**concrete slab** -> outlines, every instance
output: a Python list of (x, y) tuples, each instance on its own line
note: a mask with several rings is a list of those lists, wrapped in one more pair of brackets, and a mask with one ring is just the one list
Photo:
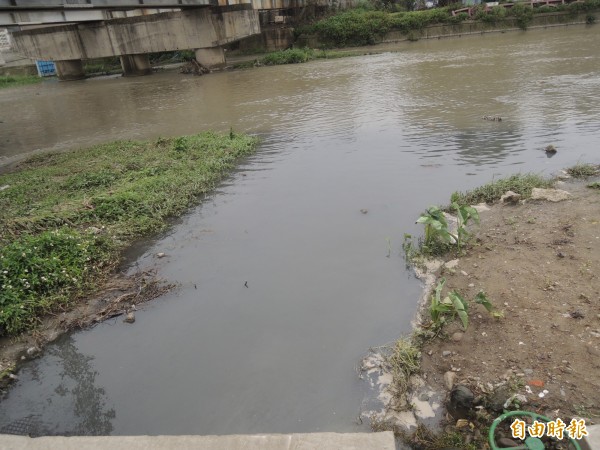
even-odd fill
[(275, 434), (265, 435), (196, 436), (110, 436), (88, 437), (47, 437), (31, 438), (24, 436), (0, 435), (0, 448), (7, 450), (70, 450), (93, 449), (128, 450), (165, 450), (169, 449), (186, 450), (309, 450), (317, 449), (330, 450), (395, 450), (394, 436), (392, 432), (383, 432), (379, 433), (319, 433), (279, 435)]
[(600, 425), (587, 425), (586, 428), (588, 432), (588, 436), (580, 443), (582, 450), (600, 450)]

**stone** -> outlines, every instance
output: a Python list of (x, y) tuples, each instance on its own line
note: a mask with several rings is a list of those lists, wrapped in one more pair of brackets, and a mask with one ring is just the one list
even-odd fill
[(359, 211), (363, 214), (367, 214), (368, 212), (368, 210), (366, 209), (362, 209)]
[(444, 267), (448, 269), (454, 269), (459, 263), (459, 259), (455, 259), (449, 261), (444, 264)]
[(457, 376), (455, 372), (450, 371), (446, 371), (448, 372), (445, 372), (443, 377), (446, 387), (449, 391), (451, 391), (453, 387)]
[(135, 315), (133, 311), (127, 313), (125, 318), (124, 321), (124, 322), (129, 323), (134, 323), (135, 321)]
[(445, 357), (447, 357), (451, 355), (451, 351), (446, 350), (442, 352), (442, 356)]
[(504, 409), (504, 405), (509, 398), (511, 397), (509, 388), (505, 385), (497, 388), (488, 400), (489, 408), (490, 409), (496, 412), (502, 412)]
[(473, 204), (473, 208), (479, 213), (486, 211), (489, 211), (490, 209), (485, 202), (474, 205)]
[(4, 185), (0, 187), (0, 192), (5, 190), (9, 188), (11, 186), (9, 185)]
[(503, 437), (499, 439), (498, 438), (497, 443), (500, 448), (505, 448), (518, 447), (522, 444), (520, 444), (513, 440), (505, 437)]
[(587, 344), (586, 347), (587, 352), (591, 355), (600, 357), (600, 351), (590, 344)]
[(531, 198), (533, 200), (544, 200), (553, 202), (557, 202), (569, 199), (572, 195), (568, 192), (563, 190), (557, 189), (551, 189), (533, 188)]
[(456, 419), (463, 418), (468, 418), (473, 408), (474, 396), (473, 392), (465, 386), (461, 385), (457, 385), (450, 391), (450, 400), (447, 409), (450, 414)]
[(569, 316), (574, 319), (580, 319), (585, 318), (585, 314), (580, 310), (574, 310), (569, 313)]
[(162, 258), (166, 256), (166, 254), (162, 252), (160, 252), (156, 254), (157, 259), (158, 258)]
[(41, 350), (37, 347), (34, 346), (29, 348), (26, 351), (27, 355), (30, 357), (36, 356)]
[(462, 339), (465, 333), (458, 331), (454, 333), (453, 332), (452, 339), (455, 342), (460, 342)]
[(508, 190), (504, 195), (502, 195), (500, 199), (502, 203), (515, 204), (517, 204), (521, 199), (521, 195), (512, 191)]

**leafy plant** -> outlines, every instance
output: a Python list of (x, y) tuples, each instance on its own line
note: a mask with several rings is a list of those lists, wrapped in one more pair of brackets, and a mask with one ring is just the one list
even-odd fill
[(436, 287), (430, 307), (430, 314), (433, 324), (440, 327), (445, 321), (445, 316), (450, 315), (454, 317), (457, 315), (461, 321), (464, 329), (466, 330), (468, 326), (468, 303), (458, 292), (452, 291), (443, 299), (441, 299), (441, 295), (446, 279), (442, 278)]
[[(447, 279), (443, 276), (438, 283), (432, 296), (429, 309), (431, 320), (434, 326), (439, 329), (446, 321), (446, 316), (451, 316), (451, 318), (458, 316), (462, 324), (463, 329), (467, 330), (469, 324), (468, 313), (469, 305), (467, 301), (461, 294), (454, 290), (449, 292), (447, 296), (442, 299), (442, 292)], [(474, 298), (475, 303), (480, 304), (486, 308), (486, 309), (494, 318), (499, 319), (504, 317), (502, 311), (497, 310), (488, 298), (484, 291), (480, 291)]]
[(587, 185), (588, 188), (596, 189), (600, 189), (600, 182), (594, 182)]
[(431, 206), (415, 222), (424, 224), (425, 228), (424, 247), (430, 250), (440, 241), (447, 244), (452, 243), (456, 238), (450, 233), (448, 223), (443, 211), (439, 207)]
[(478, 224), (479, 224), (479, 215), (477, 211), (474, 207), (463, 205), (462, 206), (455, 202), (456, 203), (452, 203), (452, 208), (456, 211), (457, 217), (458, 222), (457, 227), (456, 241), (458, 249), (460, 250), (463, 243), (468, 238), (469, 234), (466, 227), (471, 220)]
[(467, 229), (467, 225), (472, 221), (479, 223), (479, 216), (477, 210), (471, 206), (461, 205), (455, 202), (450, 207), (456, 212), (457, 220), (457, 228), (455, 233), (450, 231), (450, 227), (443, 211), (439, 207), (433, 206), (429, 208), (417, 219), (417, 223), (422, 223), (425, 227), (425, 233), (423, 249), (427, 254), (437, 254), (442, 253), (448, 248), (448, 244), (456, 244), (459, 250), (459, 252), (469, 235)]

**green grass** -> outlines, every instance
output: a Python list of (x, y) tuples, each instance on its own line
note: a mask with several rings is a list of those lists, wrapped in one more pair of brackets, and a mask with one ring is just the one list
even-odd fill
[(263, 65), (274, 65), (293, 64), (306, 62), (314, 58), (314, 51), (311, 49), (288, 49), (269, 53), (260, 60)]
[(518, 174), (509, 177), (497, 180), (464, 193), (456, 192), (452, 195), (451, 201), (464, 205), (472, 205), (484, 202), (489, 203), (499, 200), (501, 196), (510, 190), (519, 194), (524, 198), (530, 198), (533, 188), (551, 188), (555, 182), (536, 174)]
[(134, 239), (163, 230), (167, 225), (167, 219), (181, 214), (198, 201), (198, 196), (211, 191), (242, 155), (250, 154), (257, 146), (257, 138), (233, 133), (226, 135), (207, 132), (196, 135), (150, 142), (121, 141), (66, 153), (47, 153), (36, 156), (21, 164), (18, 171), (0, 176), (0, 218), (0, 334), (16, 334), (34, 325), (42, 314), (64, 307), (95, 287), (118, 263), (120, 254)]
[(591, 164), (580, 163), (567, 169), (567, 173), (573, 177), (573, 178), (584, 179), (597, 175), (599, 172), (599, 166)]
[(296, 64), (321, 59), (335, 59), (339, 58), (363, 55), (367, 53), (363, 51), (346, 51), (324, 50), (305, 48), (296, 48), (277, 51), (268, 53), (264, 56), (251, 61), (246, 61), (238, 63), (233, 66), (234, 69), (247, 69), (255, 67), (275, 65)]
[[(416, 32), (430, 25), (441, 24), (454, 25), (469, 19), (467, 13), (461, 13), (453, 16), (451, 11), (465, 7), (459, 1), (447, 7), (416, 11), (393, 11), (394, 8), (384, 7), (380, 9), (363, 5), (351, 10), (347, 10), (306, 25), (297, 28), (295, 32), (297, 36), (302, 34), (317, 35), (319, 39), (324, 45), (332, 47), (360, 46), (376, 44), (381, 41), (388, 31), (398, 30), (412, 40), (418, 39)], [(493, 7), (487, 12), (483, 6), (476, 7), (474, 13), (474, 19), (494, 25), (506, 18), (514, 19), (520, 28), (526, 29), (532, 20), (535, 14), (548, 12), (546, 8), (532, 8), (527, 4), (518, 4), (509, 9), (501, 7)], [(587, 13), (600, 9), (600, 0), (586, 0), (580, 3), (573, 3), (552, 8), (552, 12), (565, 11), (575, 14), (582, 12)], [(593, 23), (595, 19), (592, 15), (588, 13), (588, 22)]]
[(19, 86), (37, 83), (43, 80), (41, 77), (29, 75), (0, 75), (0, 88), (5, 88), (15, 86)]

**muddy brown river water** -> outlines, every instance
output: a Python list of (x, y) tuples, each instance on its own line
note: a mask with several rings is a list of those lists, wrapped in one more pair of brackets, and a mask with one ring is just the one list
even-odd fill
[[(157, 266), (160, 276), (180, 284), (179, 289), (143, 307), (132, 326), (118, 319), (63, 338), (21, 369), (19, 379), (0, 404), (0, 431), (39, 434), (215, 434), (367, 430), (357, 419), (370, 397), (354, 368), (369, 347), (388, 343), (409, 330), (421, 287), (405, 266), (401, 252), (402, 233), (418, 233), (414, 219), (427, 205), (447, 202), (452, 191), (471, 188), (508, 173), (535, 171), (549, 174), (580, 161), (600, 162), (600, 26), (579, 26), (403, 44), (383, 54), (193, 77), (163, 72), (145, 78), (108, 78), (69, 83), (51, 82), (0, 92), (0, 162), (8, 163), (32, 152), (79, 147), (117, 139), (147, 139), (193, 133), (207, 129), (244, 131), (262, 136), (263, 144), (214, 194), (176, 223), (169, 232), (136, 248), (130, 270)], [(552, 143), (559, 152), (549, 159), (541, 149)], [(484, 115), (501, 115), (502, 122), (481, 120)], [(155, 253), (164, 252), (168, 256), (157, 261)]]

